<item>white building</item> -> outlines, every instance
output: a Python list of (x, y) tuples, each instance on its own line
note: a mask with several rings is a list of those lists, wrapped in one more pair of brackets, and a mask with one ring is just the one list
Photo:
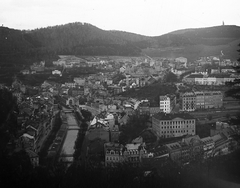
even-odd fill
[(177, 62), (184, 63), (186, 68), (187, 62), (187, 58), (183, 57), (179, 57), (174, 60)]
[(53, 70), (52, 73), (53, 75), (57, 74), (61, 76), (62, 76), (62, 75), (61, 71), (57, 70)]
[(77, 85), (80, 85), (84, 86), (85, 84), (85, 78), (76, 77), (75, 76), (74, 81)]
[(176, 101), (176, 97), (173, 95), (167, 95), (163, 96), (160, 96), (159, 98), (160, 108), (160, 112), (169, 113), (171, 113), (172, 109), (175, 107)]

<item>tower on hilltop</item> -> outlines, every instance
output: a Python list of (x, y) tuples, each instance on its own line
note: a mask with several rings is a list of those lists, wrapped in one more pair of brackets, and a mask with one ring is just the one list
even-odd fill
[(222, 25), (223, 27), (225, 25), (223, 20)]

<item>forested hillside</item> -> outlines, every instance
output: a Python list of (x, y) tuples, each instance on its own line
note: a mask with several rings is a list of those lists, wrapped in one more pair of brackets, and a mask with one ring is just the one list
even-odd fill
[(230, 58), (234, 59), (237, 55), (237, 45), (240, 41), (240, 27), (236, 26), (219, 26), (206, 28), (192, 29), (188, 29), (176, 31), (163, 35), (155, 37), (150, 37), (122, 31), (109, 31), (98, 28), (90, 24), (76, 22), (62, 25), (25, 31), (11, 29), (4, 27), (0, 27), (0, 63), (8, 62), (6, 63), (12, 62), (21, 64), (36, 60), (57, 58), (57, 55), (61, 54), (82, 55), (89, 56), (104, 55), (137, 56), (143, 53), (151, 56), (160, 57), (175, 57), (184, 56), (190, 59), (195, 59), (200, 56), (219, 55), (222, 50), (226, 58)]

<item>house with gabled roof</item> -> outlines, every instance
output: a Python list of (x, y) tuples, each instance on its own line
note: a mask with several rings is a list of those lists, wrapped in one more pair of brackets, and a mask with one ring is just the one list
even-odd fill
[(208, 136), (208, 137), (201, 138), (201, 140), (203, 144), (203, 155), (204, 159), (206, 159), (212, 156), (214, 148), (214, 142), (212, 138)]

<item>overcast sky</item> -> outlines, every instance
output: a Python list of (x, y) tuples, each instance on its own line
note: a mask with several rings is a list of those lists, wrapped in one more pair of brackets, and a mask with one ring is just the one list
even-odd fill
[(74, 22), (86, 22), (105, 30), (118, 30), (136, 33), (144, 35), (153, 36), (161, 35), (173, 31), (180, 29), (205, 27), (209, 27), (219, 25), (224, 21), (226, 25), (236, 25), (240, 26), (240, 13), (239, 9), (240, 5), (240, 0), (156, 0), (0, 0), (0, 24), (10, 28), (21, 29), (34, 29), (44, 27), (64, 24)]

